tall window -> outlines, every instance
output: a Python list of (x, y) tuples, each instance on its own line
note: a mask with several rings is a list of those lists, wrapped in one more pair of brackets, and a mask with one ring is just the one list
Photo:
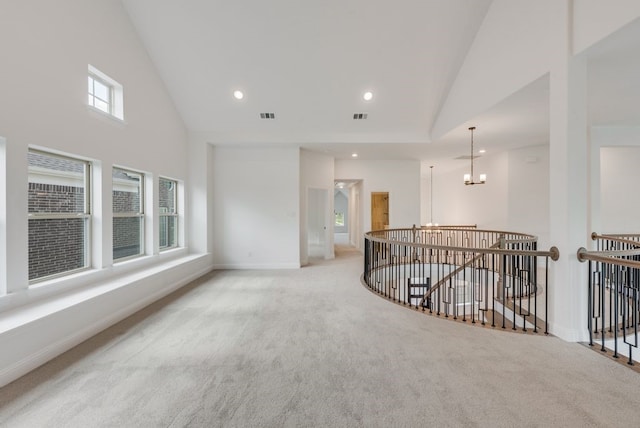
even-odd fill
[(120, 168), (113, 168), (113, 252), (113, 259), (117, 260), (137, 256), (144, 253), (144, 179), (144, 174)]
[(159, 178), (159, 223), (160, 227), (159, 234), (159, 246), (161, 250), (172, 248), (177, 246), (178, 221), (177, 204), (177, 182), (166, 178)]
[(88, 105), (102, 112), (124, 121), (123, 86), (93, 66), (88, 65)]
[(29, 281), (42, 279), (65, 274), (88, 267), (89, 263), (90, 185), (90, 163), (82, 160), (34, 150), (28, 152), (28, 205)]

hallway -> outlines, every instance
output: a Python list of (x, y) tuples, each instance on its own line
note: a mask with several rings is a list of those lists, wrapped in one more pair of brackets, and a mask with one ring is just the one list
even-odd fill
[(375, 296), (359, 283), (363, 259), (358, 252), (338, 246), (335, 260), (320, 261), (299, 270), (215, 271), (111, 328), (0, 391), (0, 427), (54, 427), (367, 426), (491, 426), (623, 426), (640, 418), (640, 376), (579, 344), (564, 342), (554, 337), (532, 336), (467, 326), (407, 310)]

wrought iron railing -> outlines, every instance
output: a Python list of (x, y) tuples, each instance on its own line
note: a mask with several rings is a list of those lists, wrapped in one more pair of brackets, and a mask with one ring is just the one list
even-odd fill
[(365, 236), (363, 283), (371, 290), (394, 302), (435, 315), (471, 323), (537, 332), (541, 327), (548, 334), (548, 278), (547, 271), (549, 259), (558, 260), (558, 250), (554, 247), (547, 251), (538, 251), (536, 237), (519, 233), (476, 229), (472, 226), (443, 226), (414, 228), (408, 229), (393, 229), (368, 232)]
[(591, 237), (596, 243), (596, 250), (590, 251), (583, 248), (578, 250), (578, 260), (588, 262), (589, 280), (588, 319), (589, 343), (592, 347), (598, 340), (601, 345), (601, 351), (606, 352), (609, 348), (613, 353), (613, 357), (618, 359), (621, 351), (620, 345), (628, 347), (628, 364), (633, 365), (633, 348), (638, 348), (638, 325), (640, 321), (640, 234), (612, 234), (600, 235), (594, 232)]

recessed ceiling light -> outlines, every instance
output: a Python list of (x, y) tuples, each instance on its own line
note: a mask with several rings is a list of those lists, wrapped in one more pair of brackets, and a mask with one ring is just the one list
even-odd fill
[(235, 99), (240, 100), (244, 98), (244, 96), (243, 92), (239, 90), (235, 90), (233, 94), (234, 98), (237, 98)]
[(354, 158), (357, 158), (358, 156), (358, 154), (356, 153), (352, 153), (352, 155), (350, 155)]
[(486, 153), (486, 150), (485, 149), (481, 149), (480, 148), (479, 153), (482, 154)]
[(373, 93), (370, 91), (368, 91), (363, 94), (363, 98), (365, 101), (369, 101), (372, 100), (373, 96)]

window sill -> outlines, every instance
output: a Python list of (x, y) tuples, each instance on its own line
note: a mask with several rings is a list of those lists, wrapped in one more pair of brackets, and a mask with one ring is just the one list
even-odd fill
[(90, 115), (94, 117), (102, 120), (106, 119), (113, 124), (124, 126), (128, 123), (123, 119), (119, 118), (109, 113), (107, 113), (99, 109), (87, 104), (86, 107)]
[(126, 272), (110, 268), (86, 271), (64, 277), (41, 282), (20, 293), (0, 297), (0, 334), (10, 330), (15, 327), (94, 298), (153, 276), (160, 275), (184, 264), (196, 262), (204, 256), (200, 254), (191, 255), (186, 252), (177, 254), (173, 259), (161, 261), (154, 257), (155, 264), (144, 266), (137, 265), (137, 269)]

